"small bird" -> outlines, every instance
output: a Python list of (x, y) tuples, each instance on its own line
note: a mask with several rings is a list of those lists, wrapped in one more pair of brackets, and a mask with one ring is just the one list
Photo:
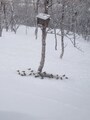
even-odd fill
[(68, 77), (65, 77), (65, 79), (68, 79)]
[(59, 79), (59, 77), (60, 76), (56, 75), (56, 79)]
[(41, 79), (43, 79), (45, 78), (41, 76)]
[(49, 75), (52, 77), (50, 78), (53, 78), (53, 74)]
[(28, 74), (31, 75), (32, 75), (32, 73)]
[(17, 71), (20, 76), (20, 71), (18, 69)]
[(25, 75), (21, 74), (19, 75), (23, 76)]
[(62, 79), (64, 78), (60, 77), (61, 80), (64, 80)]
[(21, 71), (23, 72), (23, 76), (27, 76), (26, 75), (25, 71)]
[(16, 71), (19, 72), (19, 70)]
[(48, 78), (51, 78), (51, 75), (49, 75)]
[(33, 70), (30, 71), (33, 73)]
[(31, 70), (31, 68), (28, 68), (28, 70)]
[(39, 77), (39, 75), (35, 75), (35, 78)]
[(46, 72), (44, 70), (43, 74), (46, 75)]
[(35, 76), (35, 73), (32, 74)]
[(65, 77), (65, 73), (64, 75), (61, 76), (64, 77)]
[(18, 72), (19, 75), (22, 73)]

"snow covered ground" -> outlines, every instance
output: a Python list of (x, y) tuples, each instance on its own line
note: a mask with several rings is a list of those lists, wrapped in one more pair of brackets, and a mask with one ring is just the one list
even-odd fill
[(34, 32), (34, 28), (28, 28), (28, 32), (26, 36), (25, 27), (21, 27), (16, 34), (9, 32), (8, 33), (4, 31), (3, 32), (3, 36), (0, 40), (0, 120), (90, 120), (90, 43), (88, 43), (84, 41), (79, 36), (78, 41), (79, 45), (84, 52), (81, 52), (74, 48), (73, 47), (69, 40), (66, 37), (65, 39), (67, 46), (65, 49), (65, 52), (63, 60), (60, 60), (59, 55), (60, 57), (60, 39), (59, 37), (58, 46), (58, 51), (54, 51), (54, 36), (53, 36), (49, 34), (47, 37), (47, 41), (46, 60), (44, 68), (44, 71), (46, 71), (50, 73), (58, 74), (63, 75), (61, 74), (65, 74), (70, 78), (67, 80), (56, 80), (44, 79), (42, 80), (38, 78), (36, 79), (33, 77), (27, 76), (29, 77), (22, 77), (18, 75), (17, 74), (16, 70), (20, 69), (21, 70), (26, 70), (26, 69), (31, 67), (32, 69), (37, 70), (39, 65), (41, 52), (41, 33), (39, 30), (38, 40), (35, 40)]

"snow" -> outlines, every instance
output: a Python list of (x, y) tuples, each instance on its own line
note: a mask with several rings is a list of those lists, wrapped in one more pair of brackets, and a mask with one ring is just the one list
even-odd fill
[(70, 42), (66, 37), (65, 41), (67, 45), (65, 49), (65, 53), (63, 58), (61, 61), (59, 57), (60, 55), (60, 39), (59, 37), (58, 44), (58, 49), (56, 52), (54, 49), (54, 36), (49, 34), (47, 36), (46, 63), (45, 61), (44, 71), (55, 74), (65, 74), (70, 78), (67, 80), (57, 80), (45, 79), (41, 80), (41, 79), (28, 76), (29, 77), (22, 77), (18, 75), (17, 74), (16, 70), (20, 69), (21, 70), (26, 70), (26, 69), (31, 67), (32, 69), (37, 70), (39, 65), (41, 53), (41, 31), (39, 30), (38, 34), (38, 38), (39, 39), (35, 40), (34, 32), (35, 28), (28, 28), (28, 32), (26, 36), (24, 25), (20, 27), (16, 34), (9, 32), (8, 33), (4, 31), (3, 32), (3, 36), (0, 40), (0, 120), (90, 120), (90, 55), (89, 50), (90, 52), (90, 46), (89, 42), (85, 42), (80, 36), (77, 40), (78, 44), (84, 52), (81, 52), (74, 48)]
[(43, 13), (39, 13), (36, 17), (41, 19), (46, 20), (50, 18), (50, 15)]

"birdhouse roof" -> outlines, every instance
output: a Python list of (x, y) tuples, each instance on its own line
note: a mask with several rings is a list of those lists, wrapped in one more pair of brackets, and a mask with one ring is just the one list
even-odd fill
[(43, 13), (39, 13), (36, 17), (41, 19), (46, 20), (50, 18), (50, 15)]

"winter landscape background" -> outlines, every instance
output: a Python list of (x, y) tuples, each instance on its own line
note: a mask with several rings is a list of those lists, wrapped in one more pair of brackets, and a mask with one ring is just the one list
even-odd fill
[[(90, 120), (90, 52), (90, 0), (0, 0), (0, 120)], [(29, 72), (30, 68), (36, 72), (31, 76)], [(65, 76), (69, 79), (64, 79), (66, 78), (61, 76)], [(21, 71), (25, 71), (24, 75)], [(39, 75), (36, 79), (35, 75)], [(52, 73), (53, 78), (50, 78)], [(57, 79), (59, 74), (59, 79)]]
[[(34, 34), (35, 28), (28, 28), (28, 32), (26, 36), (26, 34), (25, 27), (23, 26), (18, 29), (17, 34), (15, 34), (11, 32), (7, 32), (3, 31), (3, 35), (0, 39), (0, 94), (0, 120), (89, 120), (90, 118), (90, 56), (89, 52), (90, 50), (90, 45), (89, 43), (84, 41), (80, 36), (77, 41), (79, 46), (81, 46), (82, 52), (74, 48), (69, 39), (65, 38), (65, 43), (66, 41), (67, 46), (65, 49), (65, 54), (62, 60), (59, 58), (60, 52), (60, 46), (58, 46), (58, 50), (56, 52), (54, 49), (54, 35), (48, 34), (47, 37), (47, 43), (46, 60), (44, 68), (44, 70), (50, 73), (57, 74), (57, 73), (61, 75), (65, 74), (70, 78), (67, 80), (59, 80), (44, 78), (46, 79), (35, 78), (31, 76), (29, 76), (23, 77), (18, 75), (16, 70), (18, 69), (22, 70), (26, 70), (31, 67), (32, 69), (37, 70), (40, 61), (41, 41), (41, 31), (39, 28), (38, 38), (37, 40), (35, 39)], [(58, 39), (58, 43), (60, 42)]]

